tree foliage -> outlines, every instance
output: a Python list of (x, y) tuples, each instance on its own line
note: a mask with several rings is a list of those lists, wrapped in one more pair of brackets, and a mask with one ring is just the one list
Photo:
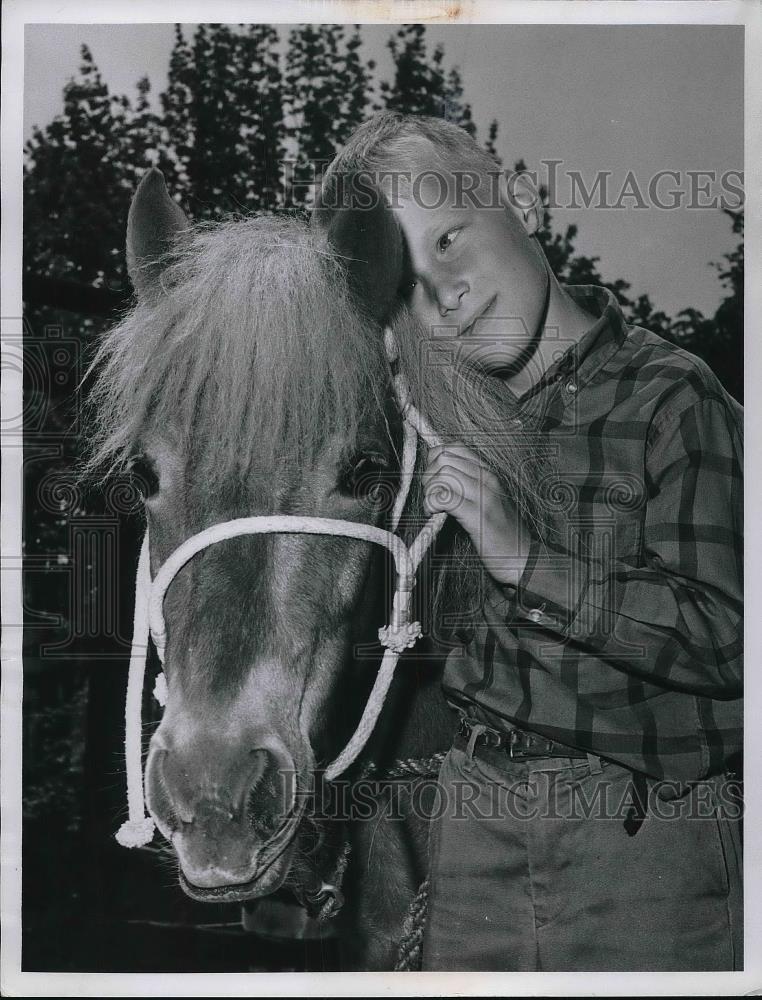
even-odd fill
[(293, 175), (298, 183), (289, 187), (286, 200), (290, 206), (301, 206), (311, 199), (313, 191), (312, 185), (322, 170), (346, 141), (351, 132), (364, 120), (371, 94), (373, 62), (364, 63), (360, 54), (361, 38), (358, 29), (347, 39), (345, 26), (334, 24), (310, 24), (295, 27), (290, 31), (285, 59), (284, 94), (288, 123), (287, 130), (293, 152)]
[(476, 133), (471, 106), (463, 100), (464, 89), (460, 72), (457, 66), (453, 66), (447, 71), (444, 66), (444, 48), (440, 43), (429, 56), (425, 36), (425, 27), (419, 24), (402, 26), (387, 43), (393, 59), (394, 75), (392, 83), (382, 82), (379, 86), (384, 108), (405, 113), (442, 117), (459, 125), (472, 135)]
[(180, 26), (176, 26), (175, 44), (171, 55), (167, 90), (161, 95), (163, 141), (157, 148), (160, 164), (174, 190), (191, 202), (195, 217), (211, 218), (240, 209), (250, 211), (267, 210), (277, 203), (281, 189), (280, 165), (283, 158), (286, 135), (283, 104), (283, 79), (277, 51), (278, 37), (274, 28), (265, 24), (238, 26), (201, 24), (197, 28), (191, 45), (185, 39)]
[(117, 280), (123, 276), (124, 223), (139, 165), (126, 161), (124, 155), (132, 117), (129, 99), (111, 97), (87, 47), (83, 45), (81, 51), (82, 60), (79, 76), (64, 87), (62, 112), (44, 131), (36, 127), (27, 146), (28, 160), (25, 175), (24, 263), (27, 268), (44, 275), (65, 275), (87, 284), (99, 285), (110, 278)]

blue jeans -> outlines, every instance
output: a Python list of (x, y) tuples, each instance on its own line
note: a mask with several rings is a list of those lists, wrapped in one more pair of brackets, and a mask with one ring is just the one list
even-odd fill
[(742, 969), (742, 880), (740, 804), (721, 777), (696, 785), (683, 797), (670, 802), (655, 798), (653, 783), (648, 784), (647, 810), (638, 810), (630, 770), (591, 756), (586, 759), (548, 758), (492, 764), (453, 746), (443, 763), (438, 780), (436, 812), (430, 827), (430, 889), (423, 949), (424, 970), (545, 971), (680, 971)]

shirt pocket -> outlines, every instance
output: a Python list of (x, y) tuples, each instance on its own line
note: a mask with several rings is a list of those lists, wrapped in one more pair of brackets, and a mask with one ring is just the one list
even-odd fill
[(568, 526), (575, 538), (575, 550), (580, 558), (589, 562), (591, 566), (602, 566), (613, 572), (618, 561), (634, 567), (643, 565), (642, 558), (643, 523), (639, 514), (617, 517), (605, 516), (596, 512), (595, 516), (586, 518), (575, 523), (571, 522)]
[(556, 535), (563, 545), (573, 541), (581, 556), (606, 562), (619, 560), (635, 566), (642, 565), (642, 547), (646, 500), (643, 479), (632, 472), (612, 471), (596, 474), (566, 473), (553, 480), (546, 499), (547, 511), (552, 514)]
[(602, 474), (589, 500), (589, 505), (580, 504), (580, 513), (585, 512), (586, 518), (595, 528), (595, 546), (602, 558), (625, 562), (633, 566), (642, 565), (641, 555), (646, 504), (643, 483), (637, 475), (621, 472)]

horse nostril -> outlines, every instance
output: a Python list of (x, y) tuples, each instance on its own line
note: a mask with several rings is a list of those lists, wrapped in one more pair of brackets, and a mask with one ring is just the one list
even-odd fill
[(154, 745), (149, 756), (145, 779), (147, 802), (151, 812), (159, 821), (159, 827), (168, 840), (184, 824), (188, 824), (193, 821), (193, 815), (180, 797), (171, 790), (173, 779), (167, 777), (166, 768), (170, 752), (162, 746), (157, 747)]
[(293, 800), (287, 776), (293, 766), (289, 753), (256, 748), (246, 753), (238, 752), (226, 757), (196, 750), (195, 754), (171, 752), (161, 749), (151, 755), (146, 776), (149, 806), (164, 834), (170, 839), (176, 834), (209, 838), (227, 836), (234, 827), (267, 841), (277, 832), (289, 813)]
[(273, 835), (284, 819), (287, 811), (284, 776), (274, 756), (268, 750), (258, 749), (250, 752), (257, 760), (250, 775), (253, 779), (246, 795), (244, 810), (244, 818), (248, 825), (259, 837), (266, 839)]

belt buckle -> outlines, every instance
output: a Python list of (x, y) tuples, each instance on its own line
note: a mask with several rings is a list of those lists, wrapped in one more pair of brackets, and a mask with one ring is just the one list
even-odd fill
[(491, 729), (486, 729), (481, 735), (481, 737), (484, 741), (484, 745), (491, 748), (498, 749), (501, 747), (502, 738), (500, 733)]
[[(499, 749), (502, 743), (502, 738), (499, 732), (488, 727), (484, 727), (477, 737), (476, 743), (483, 746)], [(477, 723), (469, 717), (464, 716), (459, 721), (458, 732), (465, 739), (470, 738), (474, 726)]]

